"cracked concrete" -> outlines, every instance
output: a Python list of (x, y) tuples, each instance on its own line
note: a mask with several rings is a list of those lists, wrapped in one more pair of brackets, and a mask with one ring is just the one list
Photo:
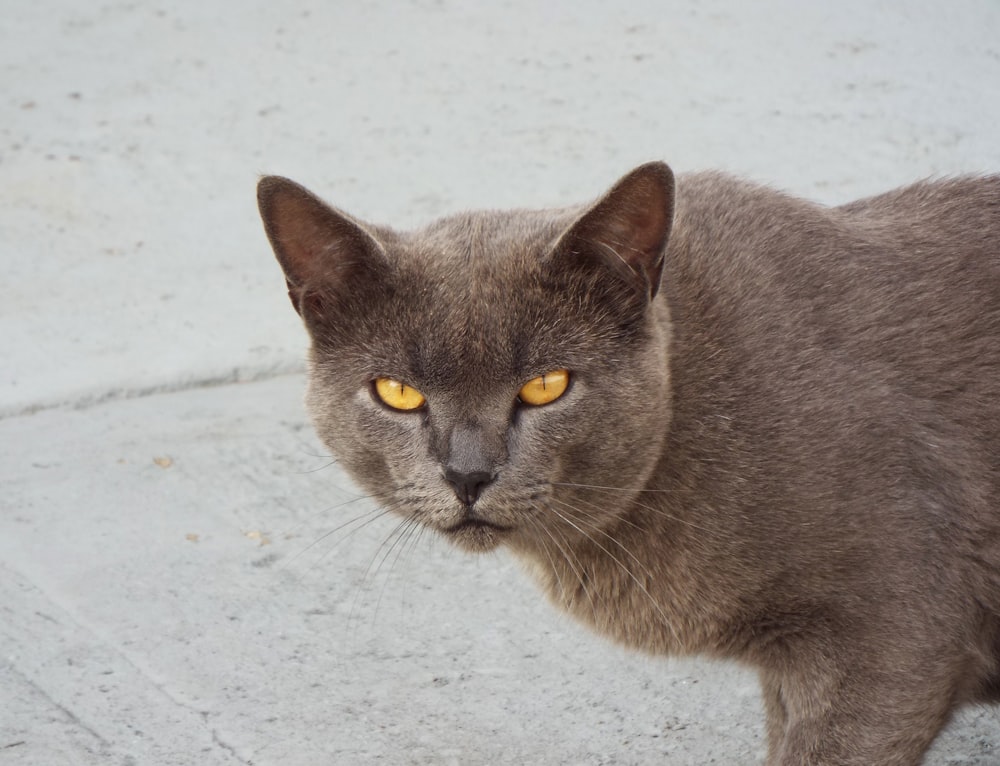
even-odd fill
[[(662, 157), (681, 170), (716, 166), (823, 201), (838, 202), (927, 176), (999, 169), (1000, 7), (989, 1), (804, 4), (790, 0), (674, 2), (461, 5), (430, 1), (338, 3), (76, 3), (54, 0), (6, 8), (0, 36), (0, 448), (0, 765), (282, 764), (752, 764), (763, 756), (760, 704), (753, 675), (733, 665), (641, 657), (610, 646), (553, 611), (506, 555), (469, 558), (425, 534), (410, 535), (361, 497), (316, 441), (302, 409), (304, 339), (255, 215), (253, 188), (258, 172), (288, 174), (362, 217), (404, 225), (464, 207), (563, 204), (593, 197), (634, 163)], [(964, 711), (939, 741), (929, 765), (1000, 765), (1000, 723), (996, 709)]]

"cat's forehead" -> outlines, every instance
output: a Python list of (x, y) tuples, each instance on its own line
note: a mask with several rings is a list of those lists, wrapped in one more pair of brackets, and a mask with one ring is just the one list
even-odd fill
[(471, 212), (440, 219), (425, 229), (404, 235), (399, 239), (392, 255), (395, 271), (395, 296), (417, 312), (413, 324), (433, 323), (442, 331), (452, 327), (463, 338), (500, 338), (504, 333), (521, 332), (522, 319), (537, 323), (537, 314), (558, 314), (561, 294), (546, 284), (544, 263), (564, 228), (563, 222), (544, 212)]
[(416, 258), (445, 268), (465, 263), (474, 269), (478, 266), (486, 268), (510, 259), (520, 260), (519, 255), (537, 259), (550, 250), (572, 219), (574, 209), (554, 210), (471, 211), (452, 215), (438, 219), (424, 228), (404, 233), (399, 240), (410, 258)]
[(400, 235), (390, 250), (394, 274), (391, 304), (383, 307), (386, 333), (392, 333), (393, 349), (403, 357), (398, 361), (425, 383), (445, 383), (456, 378), (518, 374), (543, 366), (559, 346), (570, 343), (580, 326), (568, 316), (574, 301), (545, 278), (542, 262), (565, 227), (565, 218), (542, 213), (469, 213), (443, 219), (422, 230)]

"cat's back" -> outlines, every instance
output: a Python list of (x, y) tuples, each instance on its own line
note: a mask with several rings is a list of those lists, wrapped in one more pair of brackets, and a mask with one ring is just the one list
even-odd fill
[[(780, 544), (785, 564), (799, 556), (807, 563), (797, 571), (799, 585), (809, 580), (811, 553), (835, 539), (840, 550), (862, 551), (859, 587), (883, 592), (882, 609), (933, 609), (942, 624), (966, 625), (968, 643), (980, 654), (971, 699), (1000, 702), (1000, 176), (926, 181), (838, 207), (824, 207), (712, 173), (679, 180), (678, 237), (672, 242), (663, 286), (679, 331), (674, 364), (680, 425), (671, 445), (700, 458), (691, 465), (725, 462), (726, 470), (755, 485), (753, 494), (730, 493), (735, 505), (765, 517), (778, 507), (780, 523), (766, 534), (780, 536), (790, 523), (796, 532)], [(728, 479), (708, 468), (703, 486), (723, 486)], [(845, 583), (820, 579), (817, 592), (834, 593)]]
[(970, 390), (979, 392), (984, 416), (996, 424), (1000, 419), (1000, 176), (927, 181), (849, 204), (831, 211), (863, 245), (859, 249), (863, 262), (870, 263), (878, 274), (873, 287), (863, 286), (860, 295), (876, 304), (874, 311), (880, 326), (877, 351), (885, 354), (892, 342), (904, 342), (909, 352), (896, 355), (897, 363), (916, 380), (926, 379), (925, 394), (937, 390)]
[[(803, 466), (815, 488), (831, 465), (849, 465), (851, 489), (822, 485), (822, 493), (852, 492), (891, 503), (884, 487), (923, 498), (928, 507), (948, 508), (964, 517), (966, 561), (980, 561), (975, 590), (995, 610), (1000, 610), (1000, 545), (985, 542), (1000, 539), (1000, 177), (925, 182), (840, 207), (825, 207), (717, 174), (679, 178), (676, 234), (668, 250), (663, 289), (677, 331), (673, 367), (681, 423), (710, 423), (711, 413), (725, 407), (731, 422), (741, 421), (739, 437), (698, 429), (702, 451), (746, 455), (741, 471), (774, 477), (778, 465)], [(789, 492), (801, 471), (789, 470)], [(858, 513), (868, 514), (869, 505), (861, 502)]]
[(1000, 176), (924, 182), (839, 207), (826, 207), (716, 173), (680, 177), (677, 222), (665, 268), (664, 288), (702, 328), (727, 334), (727, 340), (756, 352), (786, 343), (789, 351), (819, 358), (834, 353), (907, 372), (912, 380), (960, 374), (973, 378), (993, 371), (994, 392), (1000, 398)]
[(973, 257), (982, 256), (981, 266), (990, 271), (994, 277), (1000, 277), (1000, 257), (998, 247), (1000, 236), (1000, 175), (992, 175), (921, 181), (899, 189), (849, 203), (835, 210), (864, 234), (911, 248), (946, 248), (945, 256), (949, 253)]
[[(790, 271), (808, 284), (810, 273), (852, 279), (860, 268), (872, 275), (895, 272), (903, 279), (925, 274), (945, 275), (958, 263), (981, 278), (1000, 281), (1000, 175), (925, 181), (835, 207), (828, 207), (714, 171), (681, 176), (678, 182), (677, 222), (671, 243), (675, 251), (689, 250), (685, 257), (708, 275), (714, 269), (742, 269), (746, 276), (779, 276)], [(791, 280), (777, 280), (789, 288), (795, 286)], [(834, 278), (831, 287), (842, 281)]]

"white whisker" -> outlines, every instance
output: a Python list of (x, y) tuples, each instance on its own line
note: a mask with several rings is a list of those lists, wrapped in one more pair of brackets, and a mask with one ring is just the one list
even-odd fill
[[(584, 575), (579, 561), (575, 556), (570, 548), (564, 546), (557, 540), (552, 531), (538, 521), (534, 516), (530, 517), (533, 526), (537, 529), (541, 529), (549, 538), (555, 546), (570, 571), (579, 583), (580, 588), (590, 605), (595, 625), (598, 623), (597, 612), (592, 593), (587, 584), (587, 579)], [(562, 581), (559, 573), (560, 569), (556, 565), (544, 540), (540, 540), (543, 550), (548, 558), (561, 593), (568, 595), (568, 591)], [(564, 538), (563, 542), (568, 546), (568, 542)]]
[[(638, 493), (671, 493), (675, 490), (651, 489), (641, 489), (635, 490), (626, 488), (563, 482), (553, 482), (552, 486), (604, 491)], [(677, 523), (686, 525), (704, 532), (711, 532), (707, 528), (689, 520), (677, 516), (662, 509), (634, 501), (635, 505)]]
[[(579, 522), (586, 525), (590, 529), (600, 534), (615, 544), (626, 554), (642, 569), (643, 574), (652, 579), (648, 570), (642, 562), (630, 551), (626, 548), (622, 542), (588, 519), (582, 518), (584, 511), (565, 501), (553, 498), (553, 500), (568, 510), (574, 513), (574, 518)], [(632, 524), (632, 526), (638, 529), (636, 525)], [(621, 518), (615, 520), (623, 521)]]
[[(553, 507), (549, 506), (550, 510), (579, 532), (610, 558), (624, 572), (646, 597), (659, 615), (665, 627), (669, 629), (679, 644), (680, 639), (673, 625), (659, 604), (646, 587), (630, 569), (617, 557), (583, 528), (577, 524), (570, 518)], [(644, 574), (650, 578), (650, 572), (617, 540), (596, 527), (594, 531), (599, 531), (606, 537), (614, 542), (641, 566)], [(558, 502), (572, 509), (573, 507), (563, 501)]]
[(617, 487), (578, 483), (566, 482), (552, 482), (552, 486), (556, 486), (578, 488), (635, 493), (672, 493), (676, 490), (662, 489), (636, 489), (625, 487)]
[[(392, 530), (375, 550), (361, 576), (349, 614), (348, 621), (353, 622), (355, 617), (360, 596), (370, 575), (374, 576), (372, 572), (374, 566), (376, 574), (382, 564), (391, 553), (401, 537), (414, 522), (416, 518), (408, 515), (400, 520)], [(381, 559), (378, 557), (382, 554)], [(387, 543), (389, 547), (386, 549)]]
[(391, 575), (400, 556), (409, 541), (421, 526), (414, 516), (410, 516), (404, 519), (402, 530), (383, 555), (376, 568), (373, 577), (377, 577), (389, 557), (395, 548), (396, 552), (389, 566), (389, 570), (386, 574), (375, 605), (372, 620), (373, 624), (377, 619), (377, 615)]

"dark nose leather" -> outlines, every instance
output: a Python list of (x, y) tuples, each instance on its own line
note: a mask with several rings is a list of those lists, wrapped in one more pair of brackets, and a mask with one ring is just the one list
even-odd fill
[(452, 486), (458, 499), (469, 508), (476, 502), (484, 488), (493, 481), (493, 476), (488, 472), (481, 471), (463, 472), (447, 468), (444, 473), (446, 479)]

